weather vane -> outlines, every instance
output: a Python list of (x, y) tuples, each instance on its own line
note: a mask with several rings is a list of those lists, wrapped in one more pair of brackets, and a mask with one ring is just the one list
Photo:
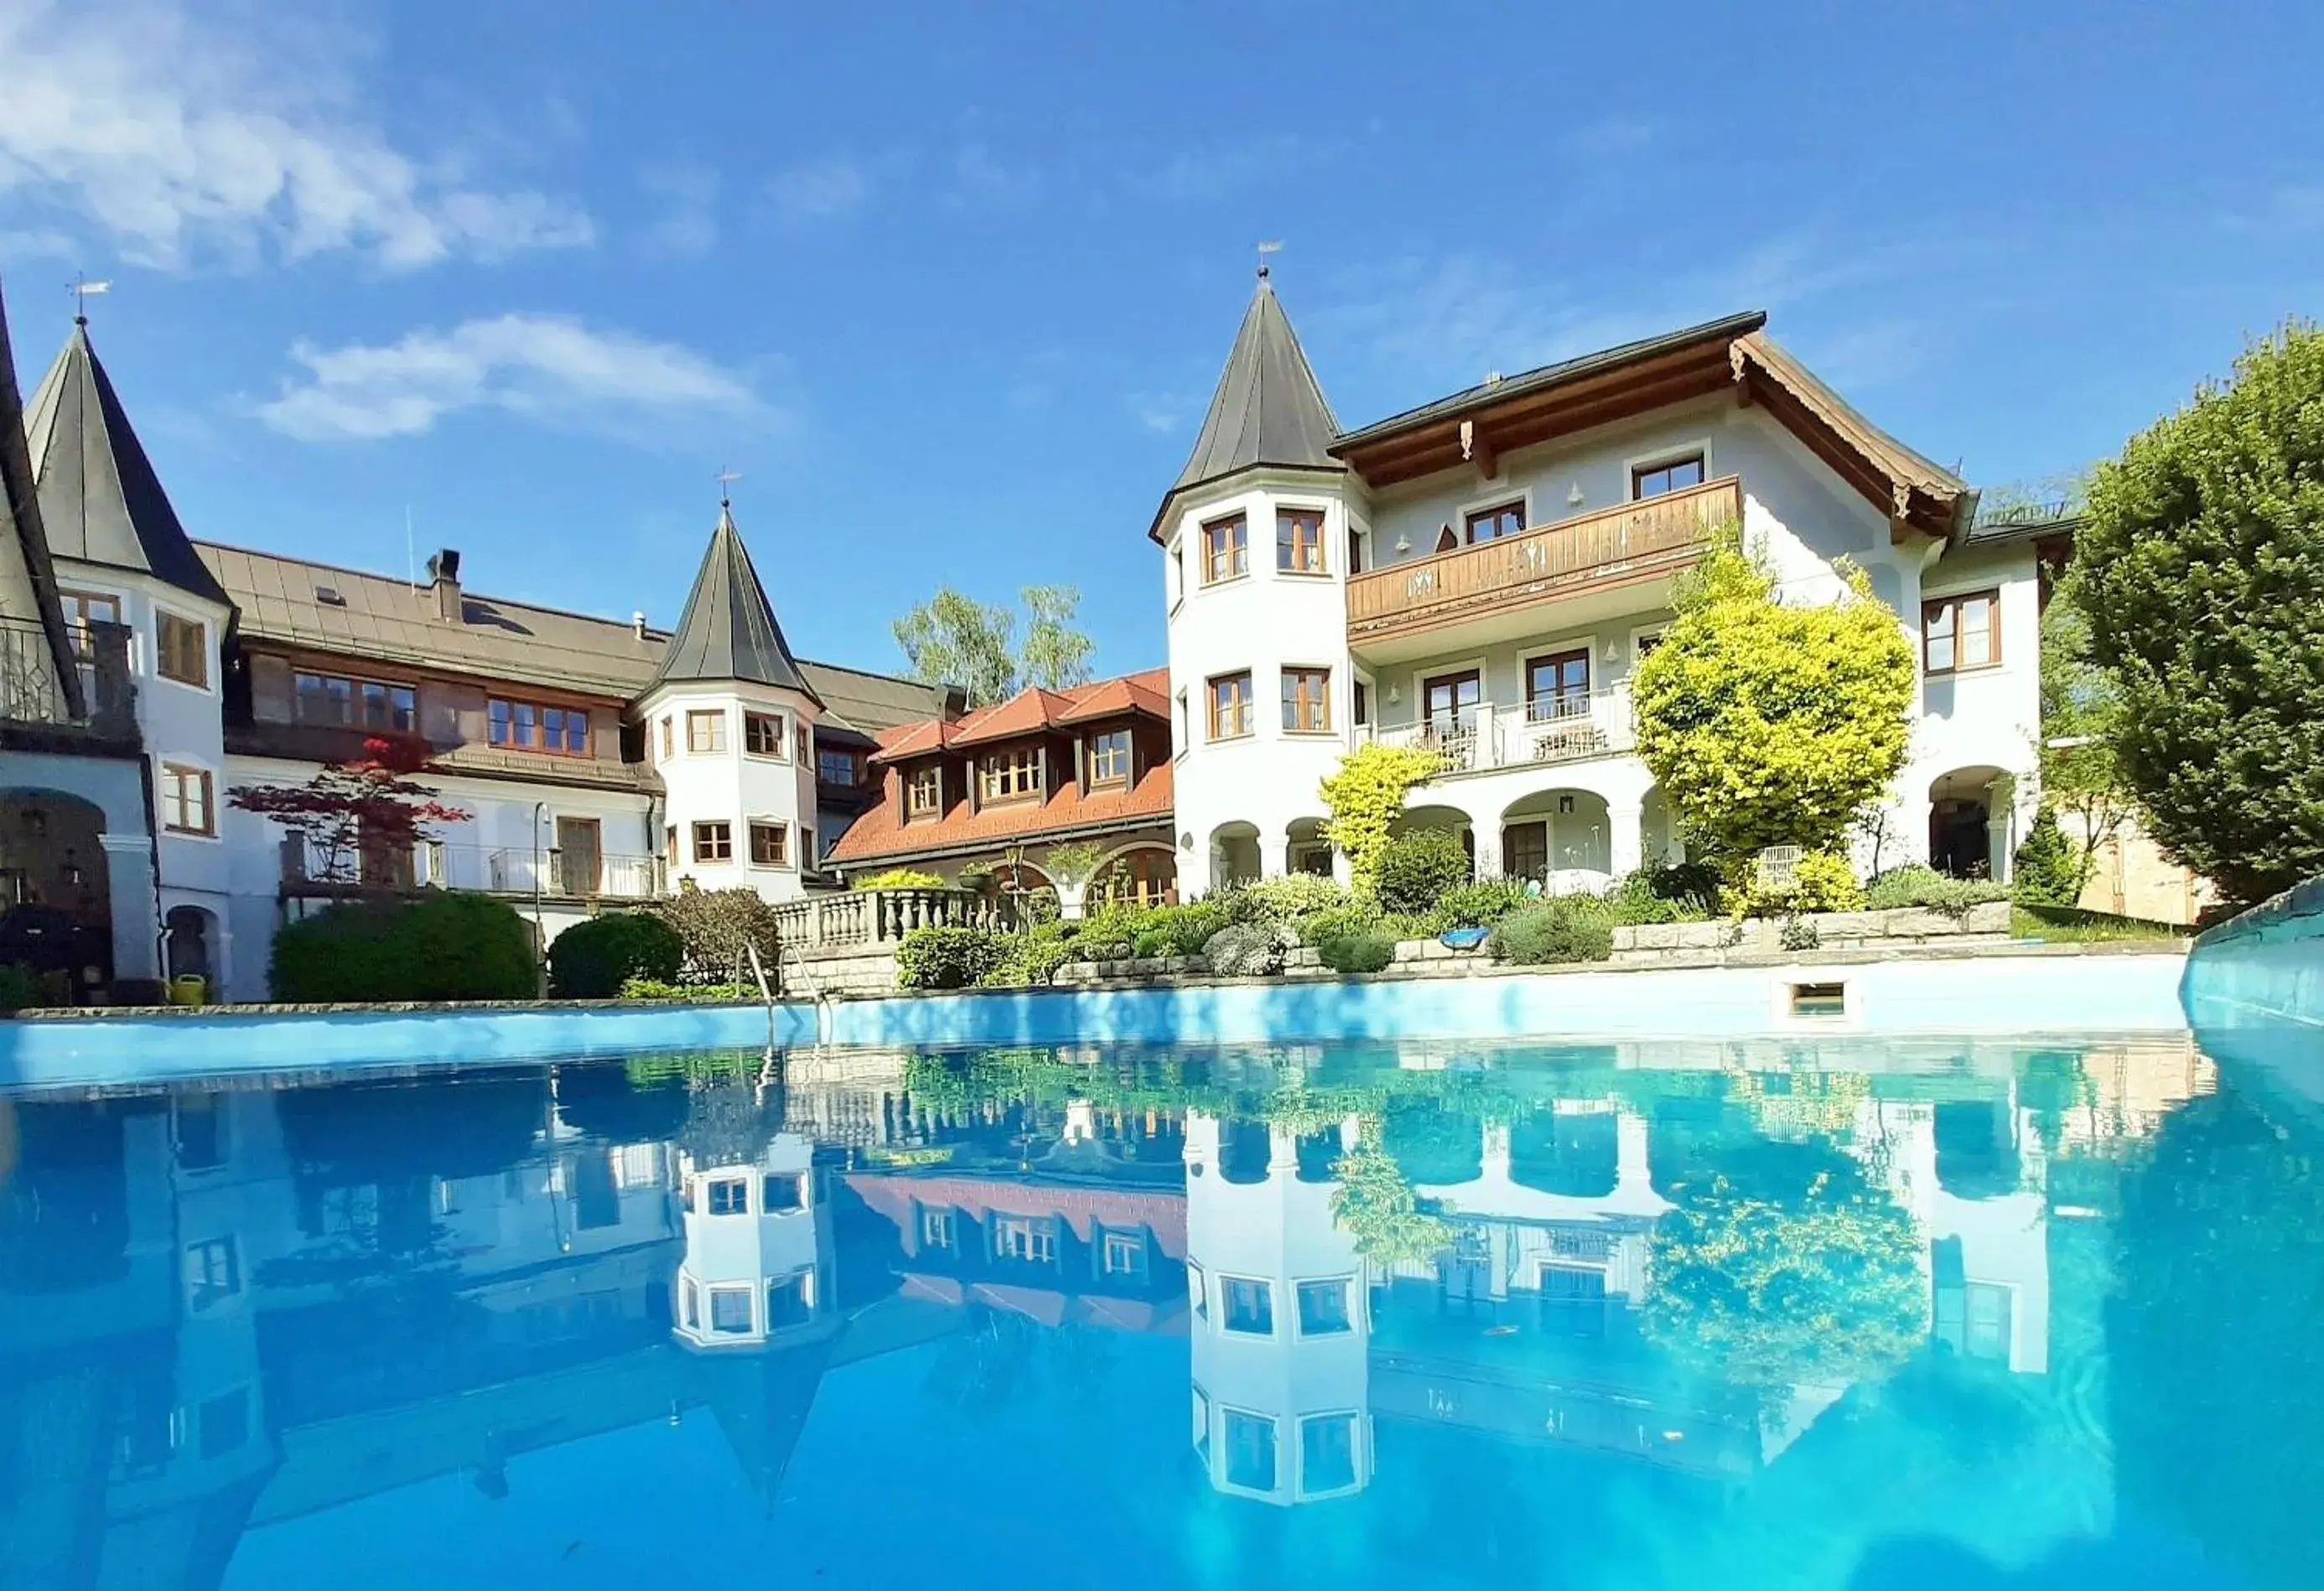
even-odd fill
[(1284, 244), (1281, 240), (1264, 240), (1256, 244), (1259, 257), (1258, 274), (1261, 279), (1268, 278), (1270, 271), (1268, 257), (1282, 251)]
[(722, 509), (731, 507), (729, 488), (732, 483), (742, 478), (741, 473), (723, 468), (715, 477), (720, 488), (720, 501)]
[(76, 298), (76, 324), (87, 325), (86, 300), (88, 297), (102, 295), (110, 290), (110, 280), (89, 280), (83, 275), (77, 274), (75, 280), (67, 288)]

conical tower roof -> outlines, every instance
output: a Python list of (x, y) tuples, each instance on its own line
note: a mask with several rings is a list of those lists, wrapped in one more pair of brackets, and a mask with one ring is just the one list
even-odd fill
[(0, 307), (0, 616), (38, 621), (49, 635), (51, 660), (69, 705), (77, 714), (82, 708), (79, 676), (60, 603), (23, 430), (23, 419), (5, 313)]
[(1194, 447), (1156, 518), (1157, 535), (1174, 499), (1183, 492), (1258, 466), (1340, 472), (1346, 467), (1329, 452), (1341, 430), (1268, 278), (1263, 270), (1221, 375)]
[(77, 320), (69, 340), (40, 385), (26, 417), (25, 428), (43, 526), (53, 555), (149, 575), (188, 593), (229, 606), (229, 599), (192, 547), (88, 339), (86, 320)]
[(821, 699), (806, 679), (788, 648), (728, 509), (722, 503), (720, 517), (678, 624), (648, 691), (669, 684), (691, 681), (741, 680), (793, 690), (822, 707)]

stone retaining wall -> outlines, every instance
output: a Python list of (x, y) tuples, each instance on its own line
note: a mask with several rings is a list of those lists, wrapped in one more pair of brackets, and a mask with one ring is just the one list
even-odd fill
[[(1717, 961), (1730, 957), (1757, 959), (1808, 949), (1877, 952), (1916, 948), (1934, 943), (1969, 944), (2006, 942), (2011, 934), (2010, 904), (1993, 902), (1971, 906), (1962, 916), (1921, 908), (1806, 915), (1795, 920), (1760, 919), (1626, 926), (1614, 929), (1612, 961), (1623, 964)], [(1813, 944), (1785, 945), (1784, 935), (1793, 920), (1814, 934)]]

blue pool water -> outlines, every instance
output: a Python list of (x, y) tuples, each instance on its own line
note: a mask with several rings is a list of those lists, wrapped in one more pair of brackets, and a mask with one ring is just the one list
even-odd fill
[(143, 1091), (0, 1094), (0, 1587), (49, 1587), (1011, 1586), (1803, 1588), (2312, 1587), (2324, 1560), (2324, 1135), (2295, 1107), (2168, 1034), (2050, 1041), (1768, 1040), (1523, 1050), (1445, 1041), (1209, 1051), (826, 1051), (767, 1071), (750, 1050), (322, 1082), (250, 1077)]

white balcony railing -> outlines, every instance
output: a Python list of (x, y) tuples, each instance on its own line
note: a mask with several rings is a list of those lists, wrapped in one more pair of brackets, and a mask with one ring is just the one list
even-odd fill
[(1627, 688), (1609, 687), (1585, 694), (1571, 694), (1511, 705), (1480, 704), (1455, 716), (1410, 723), (1376, 726), (1370, 734), (1382, 743), (1425, 747), (1442, 752), (1448, 775), (1561, 763), (1628, 752), (1636, 747), (1635, 726)]

